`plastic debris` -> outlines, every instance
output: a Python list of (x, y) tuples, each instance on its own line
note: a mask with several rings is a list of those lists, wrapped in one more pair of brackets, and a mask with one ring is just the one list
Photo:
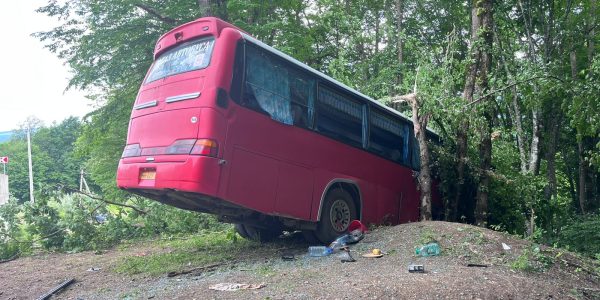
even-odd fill
[(343, 251), (339, 256), (339, 259), (340, 257), (342, 263), (351, 262), (356, 262), (356, 260), (351, 255), (349, 250), (345, 250), (347, 251)]
[(101, 268), (93, 267), (90, 268), (86, 270), (89, 272), (96, 272), (101, 270)]
[(510, 246), (503, 242), (502, 245), (503, 250), (510, 250), (511, 248)]
[(245, 289), (252, 289), (250, 290), (258, 289), (262, 288), (266, 286), (265, 284), (253, 284), (233, 283), (218, 283), (220, 284), (216, 284), (209, 286), (209, 289), (213, 290), (222, 291), (235, 291)]
[(440, 246), (436, 243), (431, 243), (424, 245), (415, 249), (415, 254), (418, 256), (428, 257), (429, 256), (435, 256), (439, 255), (441, 251)]
[(309, 256), (314, 257), (318, 257), (327, 256), (334, 252), (333, 251), (331, 248), (325, 246), (311, 246), (308, 248), (308, 252)]
[(411, 264), (408, 268), (409, 273), (423, 273), (425, 272), (424, 265), (422, 265)]

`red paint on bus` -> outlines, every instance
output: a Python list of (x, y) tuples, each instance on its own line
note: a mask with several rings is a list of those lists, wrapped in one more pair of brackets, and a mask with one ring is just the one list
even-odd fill
[[(362, 95), (308, 69), (304, 69), (247, 36), (240, 30), (216, 18), (203, 18), (175, 28), (161, 37), (155, 47), (155, 62), (140, 89), (131, 116), (126, 149), (118, 167), (117, 183), (120, 188), (181, 208), (216, 214), (231, 222), (247, 222), (267, 216), (288, 227), (307, 228), (324, 218), (323, 204), (329, 189), (342, 189), (351, 194), (356, 208), (356, 217), (367, 223), (385, 223), (394, 224), (419, 220), (419, 197), (409, 160), (415, 151), (412, 143), (404, 144), (407, 149), (403, 165), (370, 150), (370, 142), (365, 140), (362, 147), (346, 144), (316, 130), (320, 117), (315, 104), (321, 96), (316, 90), (327, 87), (362, 106), (363, 116), (377, 112), (403, 126), (403, 131), (412, 133), (410, 122)], [(314, 103), (305, 113), (312, 122), (304, 128), (275, 120), (274, 116), (250, 108), (232, 98), (242, 98), (234, 81), (242, 75), (239, 68), (235, 71), (236, 49), (245, 49), (250, 46), (266, 53), (260, 54), (291, 69), (286, 73), (299, 72), (309, 80), (298, 80), (302, 85), (312, 81), (311, 95), (305, 96)], [(363, 139), (368, 139), (369, 123), (364, 119)], [(237, 47), (240, 40), (249, 45)]]

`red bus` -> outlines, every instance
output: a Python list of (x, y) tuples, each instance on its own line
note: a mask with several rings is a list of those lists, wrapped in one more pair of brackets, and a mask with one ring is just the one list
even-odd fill
[(154, 200), (183, 209), (215, 214), (222, 221), (236, 224), (237, 231), (246, 238), (265, 240), (287, 230), (301, 230), (325, 243), (330, 241), (346, 230), (351, 220), (360, 219), (365, 223), (394, 224), (419, 220), (419, 196), (413, 174), (419, 167), (418, 147), (413, 137), (411, 122), (401, 114), (253, 38), (239, 29), (217, 18), (202, 18), (173, 29), (159, 38), (154, 51), (154, 60), (140, 89), (132, 111), (126, 146), (119, 164), (117, 178), (118, 187)]

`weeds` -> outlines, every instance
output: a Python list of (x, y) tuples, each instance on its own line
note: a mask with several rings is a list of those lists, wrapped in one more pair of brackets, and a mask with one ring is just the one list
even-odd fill
[(511, 269), (528, 272), (542, 272), (546, 270), (551, 267), (554, 263), (554, 257), (547, 255), (536, 245), (532, 245), (531, 247), (524, 250), (520, 256), (518, 256), (516, 260), (511, 263)]
[(129, 274), (138, 274), (143, 273), (153, 275), (157, 275), (192, 267), (205, 265), (227, 261), (232, 259), (237, 256), (242, 252), (257, 246), (256, 243), (235, 237), (228, 233), (229, 231), (209, 232), (201, 234), (192, 235), (184, 239), (171, 239), (161, 240), (157, 243), (160, 253), (145, 255), (141, 252), (139, 256), (132, 256), (122, 259), (115, 268), (115, 272)]

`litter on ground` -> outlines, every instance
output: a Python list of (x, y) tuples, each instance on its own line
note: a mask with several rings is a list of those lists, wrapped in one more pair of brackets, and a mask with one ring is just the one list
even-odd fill
[(258, 289), (262, 288), (266, 286), (265, 284), (253, 284), (233, 283), (218, 283), (220, 284), (216, 284), (209, 286), (209, 289), (213, 290), (222, 291), (235, 291), (245, 289)]

